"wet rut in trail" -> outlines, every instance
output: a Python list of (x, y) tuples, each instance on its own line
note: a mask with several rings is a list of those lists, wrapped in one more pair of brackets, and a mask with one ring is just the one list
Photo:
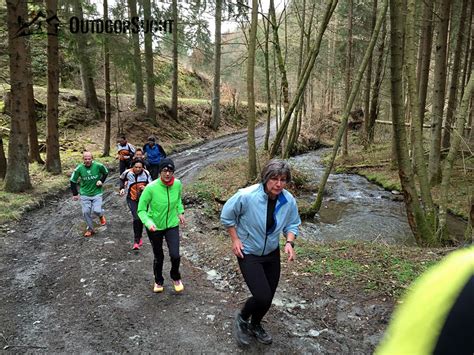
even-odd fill
[[(172, 154), (170, 157), (175, 161), (177, 170), (175, 174), (185, 183), (190, 181), (199, 174), (200, 169), (217, 161), (228, 159), (240, 156), (244, 156), (247, 152), (247, 132), (241, 132), (241, 133), (230, 135), (213, 140), (193, 148), (187, 149), (179, 153)], [(263, 145), (265, 134), (265, 125), (261, 125), (256, 128), (255, 137), (257, 147)], [(275, 119), (271, 123), (271, 138), (275, 132)]]

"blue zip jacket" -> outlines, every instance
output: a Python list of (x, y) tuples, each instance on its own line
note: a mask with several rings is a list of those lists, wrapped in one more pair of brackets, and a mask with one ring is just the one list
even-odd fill
[(146, 157), (149, 164), (151, 164), (155, 165), (159, 164), (161, 159), (166, 157), (166, 154), (164, 150), (160, 145), (155, 143), (153, 147), (149, 147), (151, 146), (149, 144), (145, 144), (143, 147), (143, 151), (146, 153)]
[(236, 228), (237, 234), (244, 247), (243, 254), (266, 255), (276, 250), (279, 246), (279, 239), (282, 232), (286, 235), (289, 231), (298, 235), (298, 227), (301, 223), (295, 198), (288, 191), (284, 190), (278, 196), (273, 217), (275, 222), (273, 227), (267, 234), (266, 229), (266, 215), (268, 200), (268, 196), (264, 190), (264, 186), (260, 183), (241, 189), (226, 202), (221, 213), (221, 222), (226, 228), (234, 226)]

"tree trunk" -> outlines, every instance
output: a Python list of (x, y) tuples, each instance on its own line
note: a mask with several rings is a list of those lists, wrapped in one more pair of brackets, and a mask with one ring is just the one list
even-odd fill
[[(151, 31), (147, 31), (144, 36), (145, 36), (145, 53), (146, 75), (147, 102), (146, 115), (154, 119), (156, 115), (155, 102), (155, 94), (154, 71), (153, 56), (152, 35)], [(143, 6), (145, 21), (151, 20), (151, 7), (150, 0), (143, 0)]]
[[(110, 154), (111, 125), (111, 97), (110, 93), (111, 89), (110, 84), (110, 58), (108, 38), (108, 34), (103, 34), (104, 42), (104, 62), (105, 96), (105, 134), (104, 141), (103, 156), (109, 156)], [(105, 24), (108, 19), (108, 0), (103, 0), (104, 22)]]
[(361, 81), (377, 39), (379, 33), (388, 7), (388, 0), (384, 0), (382, 7), (378, 16), (374, 30), (372, 33), (371, 39), (369, 45), (366, 50), (357, 73), (356, 79), (349, 95), (342, 114), (341, 123), (337, 133), (335, 141), (333, 146), (333, 150), (329, 164), (326, 168), (324, 174), (321, 179), (316, 200), (310, 209), (310, 213), (314, 215), (320, 210), (322, 202), (323, 191), (331, 171), (344, 133), (347, 127), (347, 122), (354, 101), (359, 89)]
[(438, 239), (445, 239), (447, 234), (446, 225), (446, 221), (448, 197), (448, 189), (455, 159), (461, 144), (461, 140), (464, 129), (465, 122), (468, 115), (470, 101), (473, 94), (474, 86), (474, 78), (472, 75), (464, 92), (464, 96), (461, 103), (459, 111), (457, 115), (455, 130), (456, 134), (453, 135), (452, 139), (452, 143), (444, 163), (440, 193), (441, 197), (439, 214), (440, 222), (440, 226), (438, 232)]
[(315, 45), (309, 53), (303, 66), (303, 74), (300, 81), (298, 82), (297, 89), (288, 110), (285, 111), (285, 116), (278, 130), (270, 152), (270, 158), (275, 156), (286, 133), (289, 123), (291, 117), (307, 84), (308, 80), (310, 76), (320, 49), (322, 38), (337, 4), (338, 0), (327, 0), (324, 14), (320, 23)]
[(174, 120), (178, 122), (178, 72), (179, 74), (178, 62), (178, 17), (177, 0), (172, 0), (172, 14), (174, 26), (174, 30), (172, 34), (173, 38), (173, 68), (172, 87), (171, 110), (171, 115)]
[(248, 99), (247, 97), (248, 105), (248, 135), (247, 139), (248, 145), (248, 163), (249, 161), (248, 177), (249, 181), (253, 181), (257, 176), (256, 148), (255, 137), (255, 124), (256, 120), (255, 107), (254, 78), (255, 55), (257, 35), (258, 17), (258, 0), (252, 0), (252, 7), (251, 24), (249, 36), (249, 43), (247, 65), (247, 91)]
[(403, 0), (393, 0), (391, 3), (390, 13), (391, 21), (391, 98), (396, 149), (398, 164), (398, 168), (407, 214), (408, 221), (418, 245), (424, 245), (433, 241), (424, 239), (431, 235), (429, 227), (426, 224), (425, 217), (419, 202), (414, 180), (414, 173), (410, 161), (408, 153), (408, 145), (404, 121), (404, 104), (402, 83), (403, 49), (403, 39), (404, 35), (403, 26)]
[(373, 144), (374, 140), (375, 123), (377, 119), (378, 113), (378, 109), (380, 92), (383, 78), (382, 74), (385, 63), (384, 62), (385, 41), (386, 33), (386, 20), (384, 19), (382, 26), (381, 34), (380, 39), (380, 43), (377, 49), (377, 63), (374, 82), (372, 92), (372, 96), (370, 104), (370, 108), (369, 112), (365, 113), (369, 118), (368, 122), (367, 131), (367, 135), (368, 145)]
[(433, 4), (434, 0), (424, 0), (421, 6), (423, 7), (421, 36), (419, 49), (417, 78), (419, 85), (419, 102), (420, 106), (419, 110), (420, 124), (422, 125), (424, 121), (426, 103), (431, 57), (433, 25), (432, 26), (433, 18)]
[(408, 90), (410, 111), (412, 122), (413, 142), (414, 158), (415, 166), (418, 177), (421, 194), (427, 227), (429, 234), (422, 236), (428, 240), (433, 240), (437, 225), (437, 217), (431, 194), (431, 190), (424, 155), (422, 128), (419, 115), (419, 100), (418, 85), (416, 75), (416, 63), (417, 59), (416, 44), (417, 40), (416, 35), (415, 12), (416, 4), (415, 0), (408, 0), (407, 5), (406, 28), (405, 44), (406, 48), (405, 59), (406, 73), (408, 84)]
[[(468, 81), (472, 75), (472, 67), (474, 55), (474, 26), (472, 26), (472, 21), (473, 11), (474, 5), (471, 4), (471, 12), (470, 21), (471, 23), (469, 27), (470, 31), (468, 32), (471, 36), (471, 41), (468, 41), (468, 45), (466, 51), (470, 52), (469, 60), (465, 59), (470, 63), (468, 63), (466, 73), (464, 76), (463, 81), (466, 80)], [(468, 141), (468, 145), (472, 151), (474, 148), (474, 108), (473, 110), (474, 104), (474, 98), (471, 98), (470, 111), (468, 118), (468, 126), (471, 128), (467, 136)], [(463, 98), (464, 86), (461, 91)], [(474, 211), (474, 207), (473, 205), (471, 211)], [(468, 48), (470, 44), (470, 49)], [(474, 223), (474, 218), (472, 220)]]
[(463, 0), (462, 3), (461, 13), (459, 23), (459, 27), (456, 45), (454, 53), (454, 59), (452, 70), (450, 87), (449, 88), (448, 105), (447, 107), (444, 133), (442, 139), (442, 146), (444, 149), (448, 149), (450, 145), (450, 133), (454, 120), (454, 114), (457, 104), (457, 98), (459, 77), (462, 57), (462, 53), (464, 37), (464, 33), (467, 9), (467, 0)]
[(466, 84), (470, 77), (469, 76), (471, 72), (472, 67), (472, 63), (474, 52), (474, 29), (472, 25), (473, 19), (473, 15), (474, 5), (471, 3), (469, 7), (469, 14), (467, 18), (468, 26), (466, 33), (468, 34), (466, 42), (466, 46), (464, 52), (464, 61), (462, 81), (461, 88), (460, 97), (463, 97), (464, 93), (464, 88)]
[[(307, 125), (311, 121), (313, 113), (313, 103), (312, 99), (313, 95), (314, 79), (314, 72), (312, 72), (310, 78), (310, 83), (308, 88), (305, 92), (305, 97), (303, 101), (303, 109), (302, 113), (299, 118), (296, 136), (296, 140), (299, 138), (303, 124), (303, 117)], [(305, 57), (309, 54), (311, 50), (311, 44), (313, 24), (315, 17), (316, 4), (314, 1), (311, 8), (311, 12), (308, 25), (303, 26), (307, 29), (304, 33), (306, 38), (305, 53)], [(308, 111), (308, 105), (310, 106)], [(309, 115), (307, 114), (309, 110)], [(303, 4), (306, 5), (306, 2)]]
[[(48, 45), (47, 49), (48, 61), (48, 82), (47, 105), (47, 137), (46, 142), (47, 146), (46, 161), (46, 170), (54, 174), (61, 174), (61, 165), (59, 145), (58, 109), (59, 91), (59, 47), (58, 32), (53, 23), (48, 25)], [(48, 18), (57, 13), (57, 0), (46, 0)]]
[[(27, 49), (27, 63), (29, 81), (27, 85), (28, 105), (28, 120), (29, 154), (29, 162), (37, 162), (40, 164), (45, 164), (41, 157), (40, 154), (38, 139), (37, 123), (37, 119), (35, 103), (33, 85), (33, 81), (31, 67), (30, 49)], [(27, 44), (27, 48), (31, 45), (31, 42)]]
[(29, 79), (28, 74), (25, 37), (18, 35), (21, 33), (20, 28), (19, 18), (27, 20), (27, 15), (19, 1), (13, 0), (7, 0), (8, 42), (10, 62), (11, 107), (11, 117), (8, 156), (8, 166), (5, 178), (5, 191), (12, 192), (23, 192), (31, 187), (29, 172), (28, 153), (28, 98), (27, 87)]
[[(131, 37), (133, 48), (134, 55), (133, 56), (134, 75), (135, 89), (135, 103), (137, 108), (141, 109), (145, 109), (144, 98), (144, 93), (143, 80), (141, 58), (141, 54), (139, 38), (139, 33), (132, 32)], [(128, 5), (130, 13), (130, 18), (138, 17), (137, 10), (137, 0), (128, 0)]]
[[(351, 74), (352, 66), (352, 50), (353, 42), (352, 29), (353, 19), (352, 21), (353, 15), (353, 1), (349, 0), (349, 4), (348, 27), (348, 38), (346, 58), (346, 65), (345, 72), (346, 76), (345, 85), (345, 100), (347, 104), (351, 90), (352, 72)], [(342, 154), (346, 158), (348, 154), (348, 130), (346, 126), (343, 137)]]
[(213, 89), (212, 106), (212, 110), (211, 129), (217, 130), (220, 124), (220, 81), (221, 59), (221, 35), (222, 5), (222, 1), (216, 0), (215, 27), (215, 42), (214, 65), (214, 74)]
[[(369, 60), (366, 76), (364, 106), (364, 115), (365, 141), (365, 145), (367, 145), (368, 141), (369, 134), (370, 120), (369, 112), (370, 108), (371, 88), (372, 74), (372, 55)], [(377, 0), (373, 0), (373, 6), (371, 20), (371, 31), (372, 33), (375, 26), (377, 10)]]
[(7, 162), (3, 145), (3, 138), (4, 137), (0, 136), (0, 179), (4, 179), (6, 174), (7, 168)]
[(263, 19), (263, 23), (265, 35), (264, 58), (265, 74), (265, 79), (267, 99), (267, 112), (266, 129), (264, 143), (264, 150), (268, 151), (269, 147), (269, 143), (271, 120), (271, 90), (269, 60), (269, 39), (270, 25), (268, 21), (264, 20)]
[[(75, 51), (80, 64), (81, 81), (86, 103), (86, 107), (99, 112), (99, 104), (93, 79), (93, 70), (92, 65), (89, 59), (91, 55), (90, 51), (92, 48), (87, 42), (86, 34), (84, 34), (80, 31), (73, 36), (76, 38), (76, 47)], [(73, 1), (75, 14), (81, 22), (83, 19), (83, 12), (81, 0)]]
[[(27, 84), (28, 104), (28, 126), (29, 148), (29, 162), (37, 162), (41, 164), (45, 164), (40, 155), (38, 139), (37, 124), (37, 119), (34, 95), (33, 84), (33, 79), (31, 67), (31, 47), (33, 43), (30, 39), (26, 39), (26, 52), (28, 76), (29, 80)], [(27, 1), (20, 1), (19, 4), (24, 7), (24, 12), (27, 13)]]
[[(296, 108), (296, 111), (293, 119), (287, 146), (283, 154), (283, 158), (288, 158), (295, 145), (297, 140), (298, 126), (298, 121), (301, 114), (301, 110), (303, 103), (304, 94), (303, 94)], [(299, 56), (297, 73), (298, 77), (298, 81), (301, 80), (302, 68), (303, 61), (305, 53), (304, 52), (305, 23), (305, 19), (306, 15), (305, 11), (306, 9), (306, 2), (307, 1), (303, 0), (302, 9), (302, 13), (300, 21), (299, 19), (300, 31)], [(297, 3), (294, 4), (297, 6)]]
[(446, 61), (447, 47), (447, 37), (451, 0), (440, 0), (441, 5), (438, 12), (439, 16), (439, 21), (437, 25), (437, 31), (434, 75), (433, 86), (433, 100), (432, 121), (431, 138), (429, 158), (429, 169), (430, 183), (433, 185), (439, 184), (441, 180), (440, 162), (441, 156), (441, 136), (445, 95), (447, 65)]
[(336, 16), (334, 20), (334, 24), (333, 35), (328, 37), (330, 37), (328, 41), (332, 42), (331, 54), (330, 55), (331, 59), (330, 70), (330, 81), (328, 101), (327, 112), (332, 112), (334, 107), (334, 101), (335, 95), (334, 91), (335, 83), (335, 79), (334, 79), (336, 67), (336, 53), (338, 34), (337, 36), (338, 30), (338, 17)]
[(278, 86), (277, 77), (276, 72), (277, 74), (276, 63), (276, 52), (274, 46), (273, 47), (273, 86), (274, 96), (275, 116), (276, 128), (277, 132), (279, 128), (280, 116), (280, 104)]
[[(289, 86), (285, 64), (284, 58), (281, 49), (278, 32), (279, 27), (277, 21), (274, 4), (274, 0), (270, 0), (269, 11), (270, 18), (273, 32), (273, 41), (276, 57), (278, 62), (278, 66), (281, 76), (281, 88), (283, 96), (283, 106), (285, 114), (288, 110), (289, 106)], [(286, 133), (285, 131), (284, 139), (286, 140)]]

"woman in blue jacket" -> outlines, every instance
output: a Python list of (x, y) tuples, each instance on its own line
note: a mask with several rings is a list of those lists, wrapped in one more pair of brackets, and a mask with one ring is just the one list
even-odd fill
[(287, 260), (291, 261), (295, 258), (294, 241), (298, 233), (298, 227), (301, 223), (295, 198), (285, 188), (292, 178), (288, 163), (281, 160), (271, 160), (263, 169), (261, 175), (261, 183), (250, 186), (240, 190), (225, 203), (221, 215), (221, 221), (227, 229), (232, 241), (232, 251), (236, 255), (242, 275), (252, 295), (237, 315), (235, 321), (235, 329), (237, 342), (242, 346), (250, 345), (251, 335), (264, 344), (272, 344), (272, 337), (261, 327), (261, 321), (270, 308), (280, 277), (280, 259), (279, 240), (282, 233), (287, 237), (284, 250), (289, 256)]

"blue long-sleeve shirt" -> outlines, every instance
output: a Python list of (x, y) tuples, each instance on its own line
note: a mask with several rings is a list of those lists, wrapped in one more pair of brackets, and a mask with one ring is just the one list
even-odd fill
[(240, 190), (229, 199), (225, 204), (221, 213), (221, 222), (227, 228), (232, 226), (236, 228), (237, 234), (244, 247), (243, 254), (266, 255), (279, 248), (279, 240), (281, 233), (287, 234), (291, 231), (296, 237), (298, 234), (298, 227), (301, 223), (295, 198), (288, 191), (284, 190), (277, 196), (277, 201), (273, 215), (274, 223), (272, 229), (267, 232), (266, 230), (268, 195), (265, 193), (263, 184), (256, 184)]

